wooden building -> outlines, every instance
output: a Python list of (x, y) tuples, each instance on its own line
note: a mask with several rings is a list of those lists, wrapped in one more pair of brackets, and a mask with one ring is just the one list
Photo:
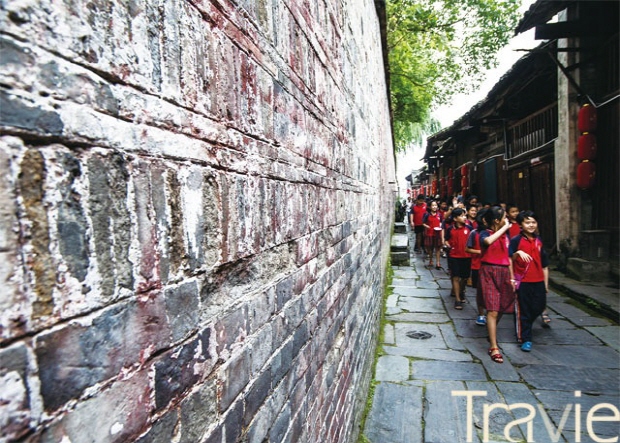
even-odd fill
[[(535, 27), (537, 39), (543, 40), (539, 46), (525, 55), (505, 74), (484, 99), (450, 126), (428, 138), (425, 156), (429, 174), (425, 185), (431, 188), (435, 185), (441, 196), (476, 194), (482, 202), (515, 202), (521, 209), (533, 209), (541, 219), (540, 230), (548, 248), (559, 257), (561, 266), (577, 275), (590, 262), (597, 262), (596, 270), (616, 271), (619, 251), (618, 222), (620, 211), (618, 156), (620, 134), (618, 56), (618, 1), (558, 1), (538, 0), (523, 17), (516, 30), (518, 34)], [(558, 22), (548, 23), (557, 14)]]

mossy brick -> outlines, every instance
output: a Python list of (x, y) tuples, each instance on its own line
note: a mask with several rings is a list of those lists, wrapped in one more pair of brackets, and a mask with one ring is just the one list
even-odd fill
[(177, 342), (183, 338), (198, 327), (200, 313), (199, 310), (199, 289), (196, 280), (183, 283), (179, 285), (167, 288), (164, 293), (166, 312), (171, 331), (173, 342)]
[(244, 415), (244, 421), (243, 419), (244, 426), (248, 426), (261, 406), (265, 403), (270, 393), (272, 387), (271, 380), (271, 372), (268, 366), (265, 371), (253, 378), (251, 386), (245, 394), (244, 399), (245, 404)]
[(12, 441), (18, 437), (29, 431), (31, 422), (35, 423), (39, 418), (31, 410), (31, 398), (35, 393), (29, 383), (30, 375), (28, 357), (28, 350), (24, 344), (18, 343), (8, 348), (0, 350), (0, 423), (3, 435)]
[(137, 439), (135, 443), (165, 443), (174, 441), (175, 432), (179, 419), (179, 411), (176, 409), (172, 409), (159, 418), (144, 435)]
[(46, 109), (34, 103), (30, 103), (2, 90), (0, 93), (0, 126), (14, 127), (37, 134), (46, 135), (61, 135), (65, 126), (56, 110)]
[(38, 335), (35, 339), (35, 353), (38, 361), (43, 401), (46, 411), (55, 410), (71, 399), (79, 397), (86, 388), (117, 375), (122, 368), (138, 363), (148, 347), (151, 353), (169, 344), (169, 334), (163, 310), (157, 300), (135, 301), (116, 305), (102, 312), (91, 320), (90, 324), (71, 322), (63, 327)]
[(60, 152), (58, 156), (66, 174), (63, 180), (56, 184), (61, 196), (62, 200), (59, 206), (57, 225), (59, 240), (59, 249), (70, 272), (78, 281), (83, 282), (87, 275), (90, 263), (90, 257), (89, 238), (87, 234), (89, 229), (85, 209), (81, 204), (82, 196), (76, 189), (77, 182), (82, 178), (82, 167), (78, 158), (68, 152)]
[(279, 414), (276, 418), (272, 427), (269, 432), (269, 440), (275, 442), (285, 442), (284, 438), (286, 434), (291, 423), (292, 414), (291, 413), (290, 405), (287, 403)]
[(243, 422), (243, 402), (238, 400), (235, 404), (230, 407), (224, 420), (225, 436), (223, 443), (235, 443), (240, 441), (241, 434), (243, 430), (243, 427), (239, 425)]
[(221, 377), (218, 396), (219, 398), (219, 411), (223, 412), (227, 410), (239, 394), (247, 385), (250, 379), (250, 355), (248, 349), (243, 349), (240, 353), (233, 355), (221, 370)]
[(131, 245), (132, 222), (127, 204), (129, 175), (127, 167), (127, 160), (121, 152), (115, 151), (103, 154), (94, 154), (87, 160), (88, 174), (88, 179), (90, 190), (88, 201), (90, 218), (92, 226), (94, 248), (100, 276), (100, 290), (106, 297), (111, 298), (122, 288), (133, 289), (133, 267), (129, 257), (129, 252)]
[(293, 341), (289, 340), (278, 350), (274, 353), (274, 357), (271, 362), (272, 383), (274, 386), (279, 383), (282, 378), (290, 371), (293, 357), (292, 353), (293, 347)]
[(230, 351), (234, 343), (239, 343), (244, 340), (247, 335), (249, 326), (248, 321), (248, 308), (245, 304), (228, 313), (216, 322), (214, 327), (216, 334), (217, 352), (220, 354), (225, 351)]
[(193, 340), (177, 348), (172, 349), (160, 358), (155, 364), (155, 374), (154, 378), (155, 388), (155, 406), (158, 411), (166, 407), (174, 399), (180, 396), (208, 375), (202, 371), (198, 372), (196, 370), (197, 365), (204, 363), (213, 358), (209, 352), (210, 329), (205, 329)]
[(147, 424), (154, 407), (152, 403), (151, 388), (149, 381), (149, 368), (145, 367), (127, 377), (117, 379), (96, 395), (86, 398), (64, 413), (61, 418), (48, 426), (40, 441), (49, 442), (70, 441), (76, 443), (117, 443), (133, 441), (140, 435)]
[(214, 379), (209, 379), (190, 394), (182, 402), (180, 408), (180, 443), (194, 443), (200, 441), (208, 428), (212, 426), (217, 420), (217, 391)]

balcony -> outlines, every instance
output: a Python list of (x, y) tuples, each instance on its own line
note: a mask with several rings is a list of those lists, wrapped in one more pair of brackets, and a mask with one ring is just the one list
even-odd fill
[(512, 159), (533, 151), (549, 143), (558, 137), (558, 112), (557, 103), (554, 103), (521, 120), (510, 126), (507, 131), (508, 159)]

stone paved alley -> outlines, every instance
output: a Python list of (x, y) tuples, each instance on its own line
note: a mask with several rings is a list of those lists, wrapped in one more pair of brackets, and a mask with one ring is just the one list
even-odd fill
[[(387, 299), (380, 354), (376, 367), (373, 403), (365, 423), (364, 435), (371, 443), (435, 443), (520, 441), (533, 442), (573, 442), (618, 441), (619, 430), (618, 416), (612, 421), (595, 421), (596, 417), (617, 414), (620, 392), (619, 326), (611, 321), (588, 313), (570, 298), (550, 290), (548, 306), (552, 320), (550, 328), (544, 329), (540, 320), (534, 326), (533, 352), (523, 353), (514, 339), (513, 315), (505, 315), (499, 325), (498, 336), (504, 357), (504, 364), (494, 363), (487, 354), (486, 327), (476, 325), (475, 290), (467, 287), (468, 302), (462, 311), (455, 310), (450, 292), (450, 278), (445, 270), (427, 269), (420, 255), (412, 255), (410, 266), (394, 267), (393, 292)], [(512, 415), (498, 407), (491, 407), (499, 404), (513, 406)], [(468, 395), (474, 408), (468, 413)], [(442, 259), (442, 267), (447, 268), (446, 259)], [(524, 423), (515, 423), (520, 417)]]

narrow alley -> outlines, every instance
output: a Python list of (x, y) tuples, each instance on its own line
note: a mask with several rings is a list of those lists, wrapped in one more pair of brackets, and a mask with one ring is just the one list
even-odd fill
[(374, 398), (364, 427), (364, 435), (371, 443), (514, 442), (585, 442), (618, 441), (618, 412), (620, 379), (619, 326), (610, 320), (593, 315), (572, 299), (551, 290), (548, 296), (548, 307), (551, 318), (550, 327), (544, 329), (540, 320), (534, 326), (534, 345), (531, 353), (522, 352), (515, 340), (513, 315), (505, 315), (499, 325), (498, 336), (504, 359), (504, 364), (494, 363), (487, 354), (486, 327), (476, 325), (475, 289), (467, 288), (467, 303), (463, 310), (454, 310), (446, 259), (442, 257), (440, 270), (425, 266), (422, 254), (411, 253), (409, 266), (395, 266), (390, 296), (387, 298), (378, 359), (374, 376)]

